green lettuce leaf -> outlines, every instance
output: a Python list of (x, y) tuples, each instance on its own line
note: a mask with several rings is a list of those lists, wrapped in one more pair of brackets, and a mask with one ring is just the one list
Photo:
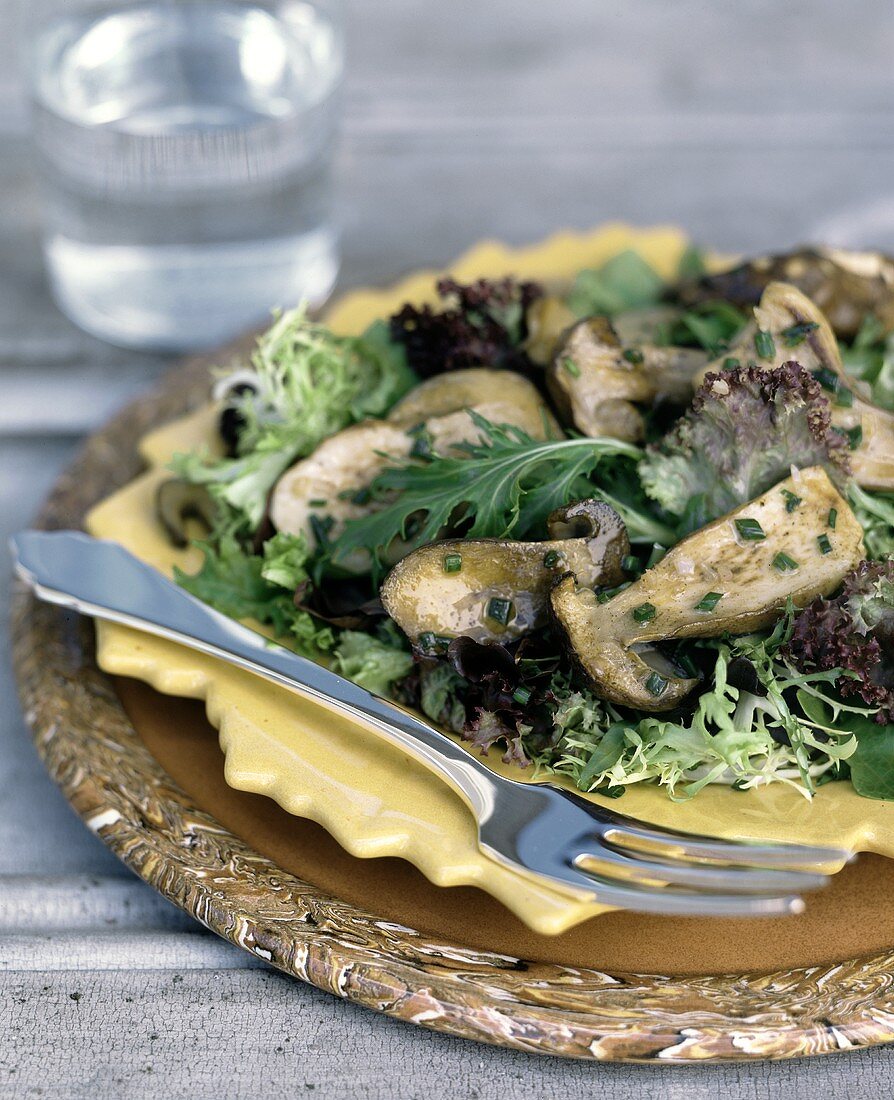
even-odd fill
[(849, 489), (848, 495), (851, 506), (864, 531), (864, 541), (868, 559), (873, 560), (884, 560), (894, 556), (894, 495), (871, 492), (852, 484)]
[(842, 344), (841, 350), (844, 366), (850, 375), (868, 385), (872, 401), (884, 408), (894, 409), (894, 334), (886, 334), (874, 315), (867, 315), (851, 347)]
[(878, 725), (869, 717), (853, 717), (849, 724), (857, 739), (856, 750), (848, 761), (852, 783), (857, 793), (863, 797), (880, 800), (894, 801), (894, 725)]
[(345, 630), (341, 635), (333, 654), (332, 669), (375, 694), (388, 697), (394, 684), (408, 675), (413, 666), (413, 658), (394, 636), (383, 638), (356, 631)]
[(309, 613), (295, 607), (293, 586), (276, 583), (276, 577), (287, 581), (305, 577), (306, 543), (292, 536), (279, 535), (265, 544), (264, 555), (256, 555), (244, 549), (235, 538), (229, 535), (223, 537), (218, 545), (200, 544), (204, 555), (203, 567), (194, 575), (175, 568), (175, 581), (187, 591), (229, 617), (240, 620), (252, 619), (271, 627), (278, 638), (286, 639), (296, 651), (314, 658), (333, 647), (336, 639), (331, 628), (320, 626)]
[(660, 301), (664, 288), (664, 281), (639, 254), (633, 251), (625, 251), (612, 258), (598, 269), (586, 269), (578, 273), (568, 297), (568, 306), (580, 317), (595, 314), (606, 314), (610, 316), (629, 310), (653, 305)]

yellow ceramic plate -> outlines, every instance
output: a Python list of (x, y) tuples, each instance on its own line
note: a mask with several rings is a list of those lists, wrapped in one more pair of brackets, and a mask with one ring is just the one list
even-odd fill
[[(204, 699), (210, 721), (219, 729), (228, 782), (235, 788), (268, 795), (289, 812), (318, 821), (355, 857), (400, 856), (410, 861), (438, 886), (473, 884), (495, 896), (538, 933), (555, 934), (603, 911), (494, 863), (478, 852), (472, 820), (461, 800), (418, 765), (362, 728), (254, 677), (177, 646), (114, 625), (98, 624), (98, 662), (106, 672), (140, 678), (166, 694)], [(894, 804), (859, 799), (847, 783), (824, 785), (812, 803), (783, 786), (745, 793), (721, 787), (708, 788), (690, 803), (672, 803), (660, 789), (643, 785), (627, 790), (622, 811), (659, 824), (722, 836), (802, 841), (894, 855)], [(635, 230), (614, 224), (587, 235), (560, 234), (530, 248), (514, 249), (490, 242), (477, 246), (450, 268), (460, 280), (508, 274), (544, 281), (564, 281), (583, 267), (598, 265), (624, 249), (634, 248), (664, 276), (672, 276), (687, 241), (676, 229)], [(199, 566), (196, 550), (174, 551), (154, 519), (153, 494), (171, 454), (214, 441), (214, 412), (209, 408), (149, 435), (141, 445), (149, 471), (93, 510), (87, 523), (92, 534), (116, 540), (168, 574), (176, 563), (189, 571)], [(405, 301), (432, 301), (436, 272), (423, 271), (387, 290), (363, 290), (344, 297), (326, 318), (339, 333), (359, 333), (374, 319), (388, 315)], [(525, 774), (490, 757), (493, 768), (519, 778)]]

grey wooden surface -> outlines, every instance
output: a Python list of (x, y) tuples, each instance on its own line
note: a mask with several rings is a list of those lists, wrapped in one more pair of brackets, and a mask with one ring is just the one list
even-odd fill
[[(733, 250), (780, 246), (826, 232), (842, 240), (894, 242), (894, 13), (889, 0), (712, 3), (708, 0), (555, 0), (547, 6), (521, 0), (357, 1), (350, 12), (352, 54), (339, 178), (345, 235), (343, 285), (391, 279), (415, 265), (443, 262), (484, 234), (521, 242), (566, 225), (585, 227), (606, 218), (681, 222), (699, 239)], [(275, 974), (200, 929), (127, 873), (78, 822), (37, 763), (18, 712), (5, 653), (0, 683), (0, 1097), (221, 1097), (303, 1095), (389, 1100), (393, 1097), (646, 1097), (890, 1097), (894, 1050), (858, 1052), (824, 1060), (722, 1067), (640, 1068), (567, 1063), (490, 1049), (395, 1023)], [(0, 17), (0, 538), (24, 524), (82, 436), (166, 369), (166, 359), (109, 348), (76, 331), (49, 302), (40, 267), (23, 89), (10, 28), (17, 7), (6, 0)]]

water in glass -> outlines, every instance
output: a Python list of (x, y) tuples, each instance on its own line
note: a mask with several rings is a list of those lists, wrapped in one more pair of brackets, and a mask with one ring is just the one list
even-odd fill
[(335, 280), (338, 253), (331, 218), (331, 160), (342, 59), (340, 28), (320, 4), (285, 2), (272, 6), (214, 0), (163, 0), (65, 17), (49, 24), (37, 38), (33, 68), (36, 142), (46, 202), (45, 256), (51, 281), (60, 306), (83, 328), (120, 344), (186, 349), (211, 345), (266, 317), (272, 308), (325, 297)]

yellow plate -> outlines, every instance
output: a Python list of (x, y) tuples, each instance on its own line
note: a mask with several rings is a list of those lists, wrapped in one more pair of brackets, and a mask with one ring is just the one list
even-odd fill
[[(163, 693), (205, 700), (209, 719), (219, 729), (229, 785), (272, 797), (288, 812), (320, 822), (350, 854), (361, 857), (400, 856), (410, 861), (438, 886), (472, 884), (492, 894), (539, 934), (557, 934), (605, 910), (530, 880), (487, 859), (478, 851), (472, 819), (461, 800), (414, 762), (361, 728), (254, 677), (172, 644), (112, 624), (98, 624), (97, 658), (105, 672), (142, 679)], [(802, 841), (894, 855), (894, 804), (861, 799), (846, 782), (823, 786), (812, 803), (783, 785), (746, 793), (712, 786), (688, 803), (672, 803), (659, 788), (642, 785), (627, 790), (622, 811), (657, 824), (722, 836)], [(474, 248), (450, 268), (460, 280), (508, 274), (544, 281), (565, 281), (581, 268), (600, 264), (624, 249), (634, 248), (663, 275), (670, 278), (688, 241), (674, 228), (639, 230), (614, 224), (585, 235), (564, 233), (529, 248), (513, 249), (489, 241)], [(150, 434), (141, 445), (149, 471), (94, 509), (87, 522), (94, 535), (115, 540), (168, 574), (175, 564), (192, 571), (200, 564), (196, 550), (174, 551), (154, 519), (153, 496), (171, 454), (214, 441), (214, 411), (209, 408)], [(425, 270), (386, 290), (364, 290), (347, 295), (330, 310), (326, 320), (340, 333), (359, 333), (375, 318), (387, 316), (405, 301), (433, 301), (436, 272)], [(523, 779), (524, 772), (504, 766), (494, 755), (488, 760), (496, 770)]]

